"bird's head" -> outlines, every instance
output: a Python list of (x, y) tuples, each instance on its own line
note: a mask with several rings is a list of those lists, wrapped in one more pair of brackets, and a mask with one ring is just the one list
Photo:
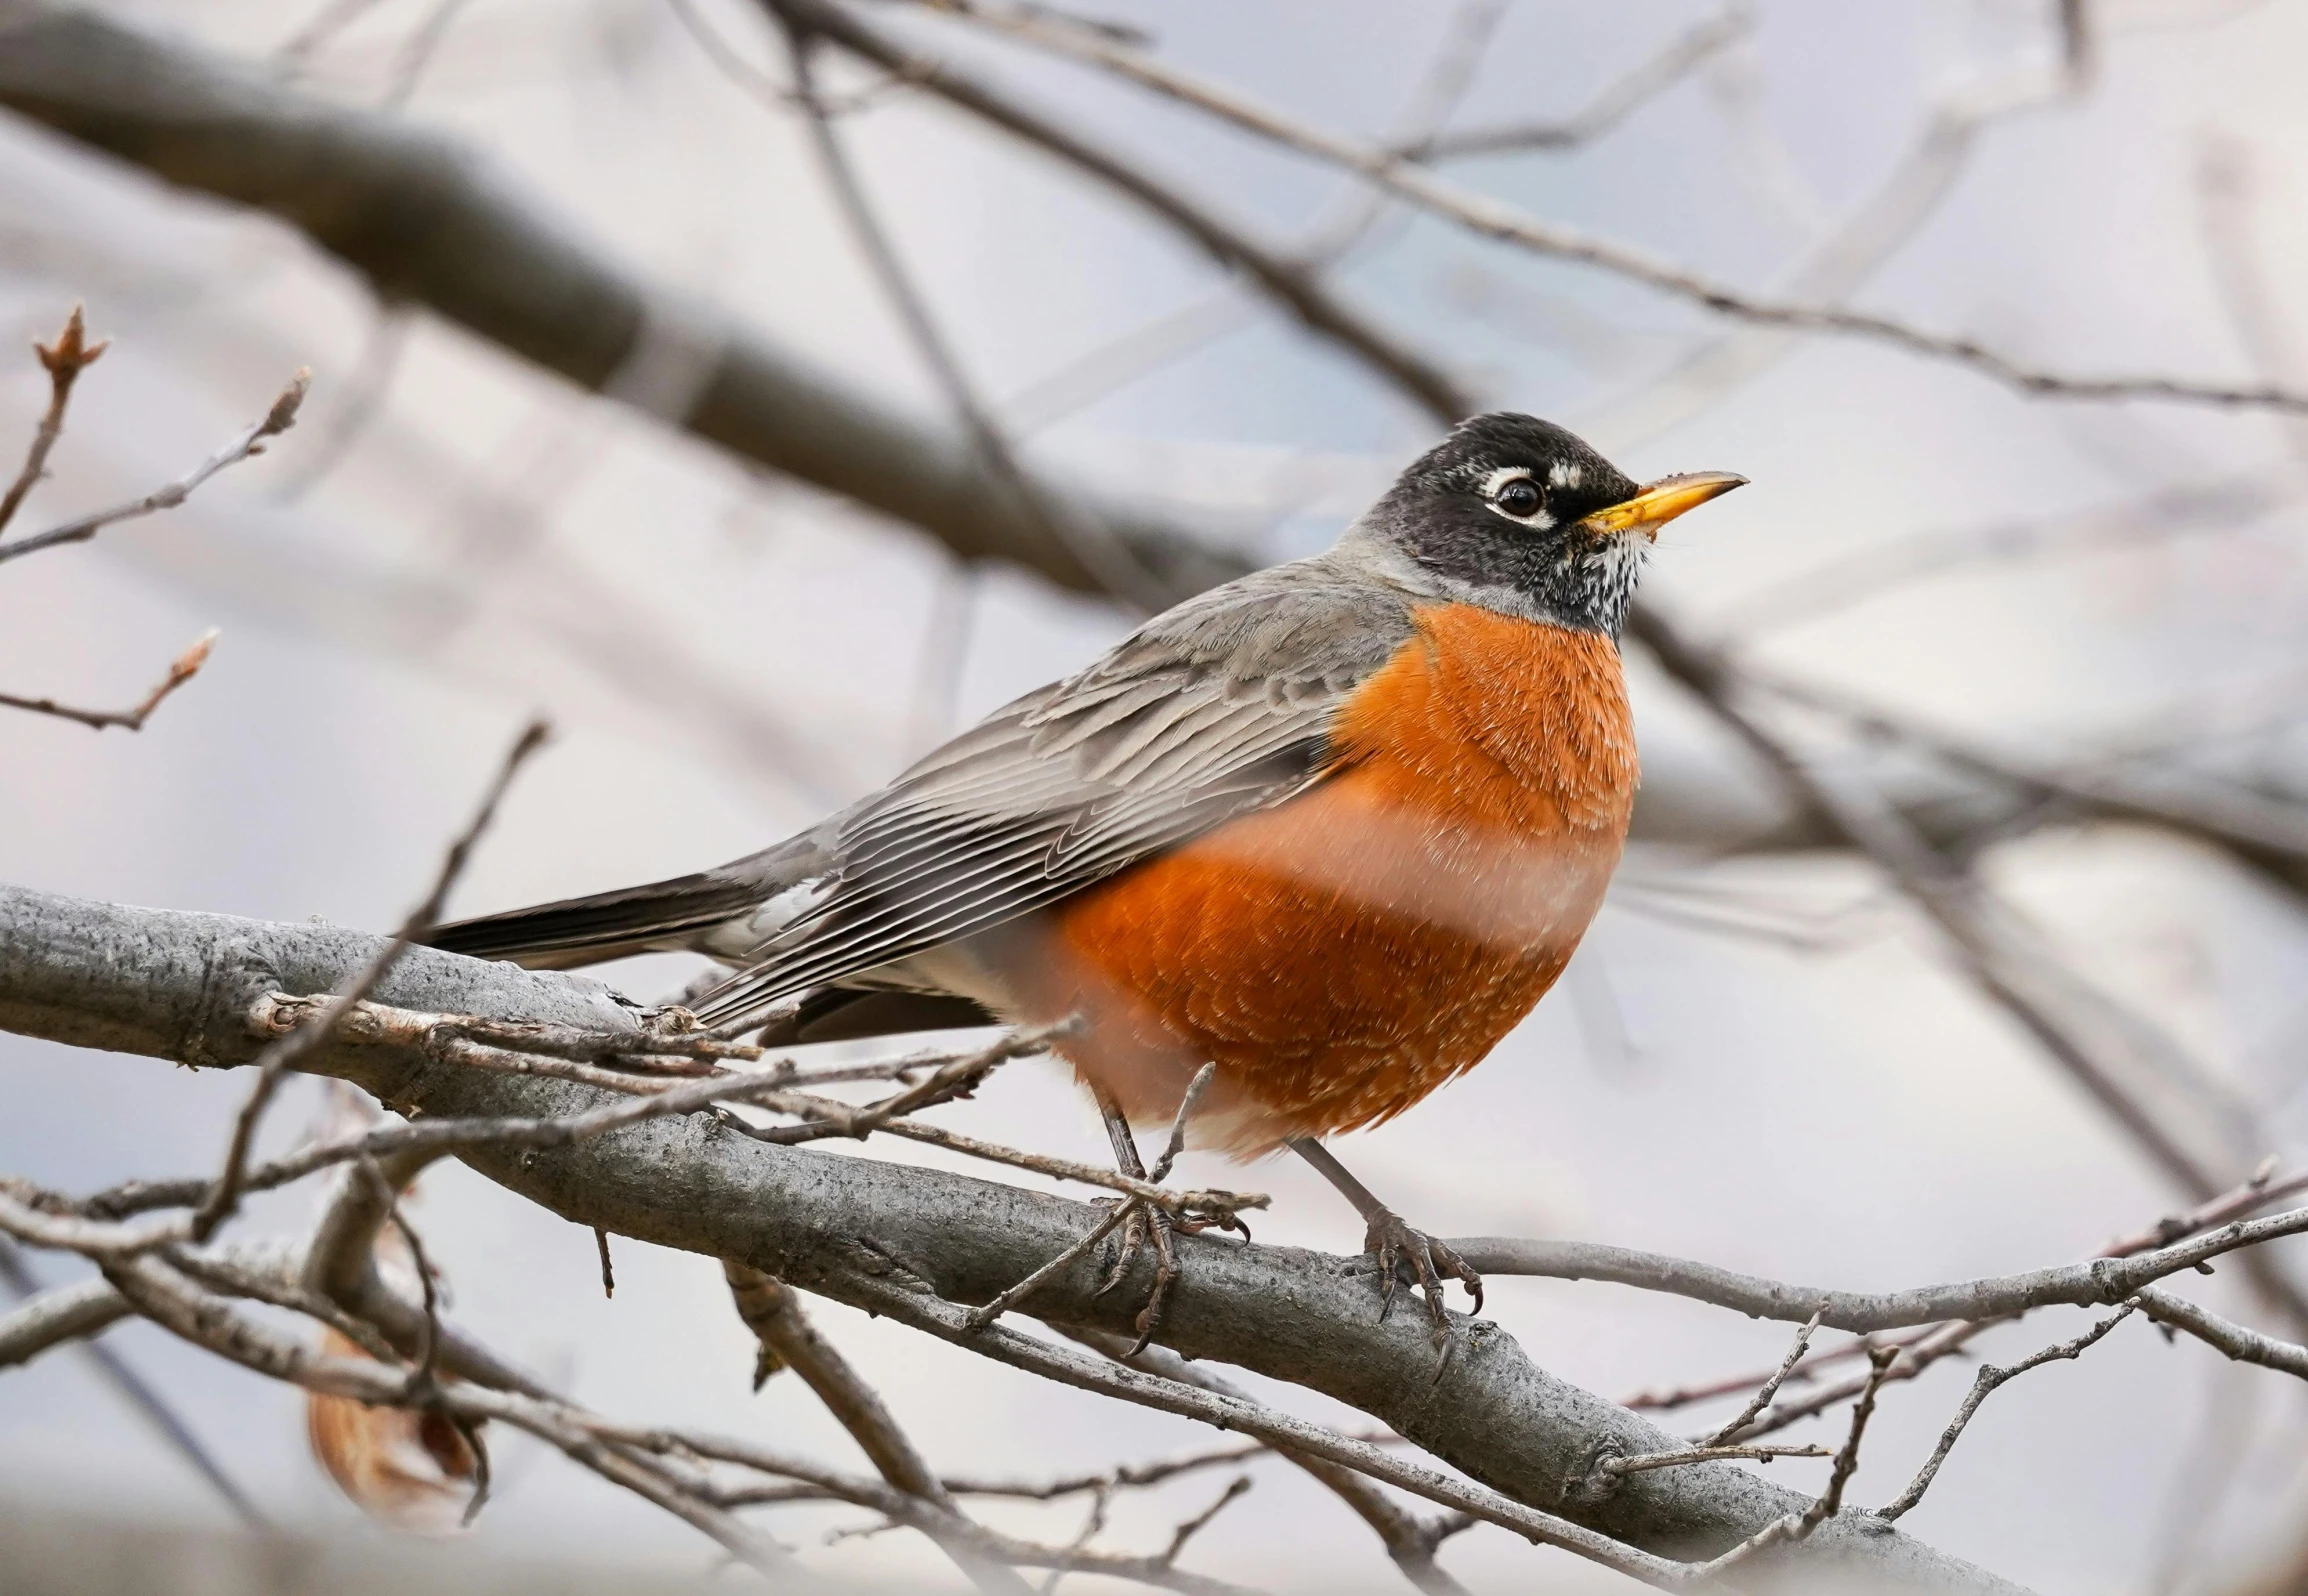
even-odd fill
[(1746, 481), (1728, 472), (1692, 473), (1639, 485), (1562, 427), (1519, 413), (1497, 412), (1470, 418), (1410, 466), (1363, 518), (1359, 529), (1411, 560), (1447, 597), (1485, 607), (1615, 637), (1624, 623), (1644, 555), (1662, 524)]

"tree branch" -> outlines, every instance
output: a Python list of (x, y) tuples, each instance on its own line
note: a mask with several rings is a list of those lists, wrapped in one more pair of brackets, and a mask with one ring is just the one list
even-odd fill
[(50, 400), (35, 430), (34, 437), (19, 472), (0, 499), (0, 531), (4, 531), (30, 492), (44, 476), (46, 462), (60, 436), (72, 389), (80, 373), (95, 362), (109, 346), (109, 340), (88, 341), (82, 307), (75, 305), (57, 336), (47, 346), (34, 342), (34, 353), (51, 380)]
[[(1204, 81), (1090, 29), (1075, 28), (1024, 8), (989, 9), (978, 5), (957, 13), (1067, 58), (1089, 64), (1279, 146), (1354, 173), (1384, 193), (1481, 236), (1553, 258), (1577, 262), (1640, 283), (1719, 315), (1750, 324), (1858, 337), (1966, 368), (2029, 395), (2066, 400), (2150, 399), (2223, 407), (2308, 413), (2308, 392), (2273, 384), (2236, 385), (2159, 376), (2089, 377), (2035, 369), (1974, 339), (1935, 334), (1888, 316), (1750, 294), (1638, 248), (1550, 223), (1487, 195), (1450, 185), (1400, 155), (1293, 119), (1228, 88)], [(773, 0), (791, 13), (839, 14), (833, 0)]]
[(931, 94), (1071, 165), (1159, 218), (1222, 266), (1242, 271), (1313, 332), (1351, 351), (1362, 365), (1381, 373), (1443, 423), (1453, 422), (1477, 408), (1468, 393), (1421, 354), (1341, 304), (1310, 269), (1257, 242), (1183, 192), (1124, 159), (1106, 151), (982, 81), (923, 53), (825, 0), (757, 0), (787, 26), (806, 36), (821, 36), (893, 73), (912, 87)]
[(264, 451), (265, 440), (279, 435), (292, 427), (310, 383), (310, 371), (301, 369), (273, 402), (266, 415), (244, 429), (184, 475), (139, 498), (92, 513), (37, 534), (0, 545), (0, 563), (54, 546), (88, 540), (105, 527), (177, 507), (214, 475)]
[[(804, 1381), (855, 1440), (883, 1479), (893, 1488), (920, 1499), (952, 1517), (961, 1516), (950, 1495), (878, 1395), (834, 1345), (810, 1324), (794, 1289), (769, 1274), (725, 1261), (724, 1268), (745, 1309), (744, 1318), (764, 1348)], [(967, 1538), (943, 1535), (934, 1526), (928, 1531), (977, 1587), (990, 1596), (1025, 1596), (1028, 1587), (1010, 1568), (989, 1558)]]
[[(476, 1170), (576, 1223), (747, 1264), (853, 1305), (894, 1312), (897, 1274), (927, 1280), (946, 1303), (982, 1303), (1069, 1245), (1103, 1216), (1092, 1207), (939, 1171), (757, 1143), (690, 1116), (626, 1126), (570, 1148), (476, 1149), (462, 1155)], [(1521, 1501), (1555, 1502), (1598, 1442), (1629, 1456), (1669, 1450), (1682, 1443), (1632, 1414), (1539, 1370), (1494, 1326), (1460, 1322), (1450, 1363), (1440, 1371), (1424, 1324), (1379, 1319), (1371, 1280), (1338, 1258), (1192, 1236), (1179, 1241), (1185, 1268), (1161, 1338), (1182, 1354), (1223, 1360), (1358, 1406), (1496, 1491)], [(0, 1029), (209, 1066), (246, 1063), (261, 1047), (245, 1017), (270, 990), (328, 990), (375, 953), (380, 939), (340, 930), (92, 904), (0, 888)], [(1809, 1499), (1719, 1463), (1635, 1475), (1604, 1504), (1564, 1508), (1589, 1528), (1656, 1556), (1705, 1557), (1737, 1543)], [(380, 1002), (642, 1036), (634, 1016), (595, 982), (413, 948), (384, 980)], [(308, 1063), (428, 1115), (549, 1117), (601, 1106), (602, 1094), (567, 1082), (467, 1071), (406, 1049), (335, 1042)], [(1900, 1536), (1864, 1532), (1840, 1518), (1825, 1524), (1799, 1555), (1860, 1582), (1906, 1589), (2009, 1592), (2013, 1587)], [(1044, 1288), (1037, 1312), (1060, 1321), (1124, 1334), (1132, 1309), (1095, 1295), (1102, 1271), (1091, 1261)]]
[(71, 720), (98, 731), (115, 726), (139, 732), (148, 718), (168, 696), (198, 673), (206, 661), (219, 632), (213, 628), (192, 643), (171, 664), (166, 675), (131, 709), (120, 711), (96, 711), (70, 707), (48, 698), (31, 699), (0, 693), (0, 706)]
[[(725, 316), (614, 262), (536, 206), (483, 160), (445, 137), (296, 91), (234, 58), (89, 12), (25, 0), (0, 17), (0, 105), (183, 187), (274, 213), (368, 279), (382, 299), (419, 304), (589, 389), (607, 392), (738, 455), (819, 485), (932, 533), (966, 558), (1007, 558), (1075, 591), (1104, 592), (1102, 581), (1070, 549), (1016, 514), (1013, 497), (959, 434), (887, 408)], [(1038, 476), (1044, 498), (1110, 530), (1175, 598), (1238, 575), (1246, 565), (1171, 520)], [(703, 373), (678, 404), (617, 381), (641, 350), (680, 341)]]
[(2016, 1274), (1885, 1293), (1855, 1293), (1773, 1281), (1687, 1260), (1592, 1243), (1485, 1237), (1454, 1239), (1448, 1244), (1481, 1273), (1608, 1281), (1690, 1298), (1754, 1317), (1801, 1324), (1815, 1317), (1828, 1328), (1863, 1333), (1941, 1323), (1946, 1320), (1999, 1318), (2053, 1305), (2100, 1306), (2118, 1303), (2152, 1282), (2189, 1270), (2226, 1253), (2308, 1233), (2308, 1208), (2298, 1208), (2257, 1220), (2232, 1222), (2189, 1240), (2122, 1258), (2102, 1258)]

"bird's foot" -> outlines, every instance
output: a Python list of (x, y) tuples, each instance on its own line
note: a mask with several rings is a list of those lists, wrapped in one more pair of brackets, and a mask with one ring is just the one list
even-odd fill
[(1370, 1216), (1364, 1249), (1376, 1265), (1382, 1292), (1382, 1323), (1391, 1312), (1398, 1283), (1415, 1285), (1421, 1291), (1438, 1344), (1448, 1336), (1448, 1322), (1444, 1299), (1444, 1277), (1462, 1282), (1474, 1301), (1474, 1312), (1479, 1314), (1483, 1304), (1482, 1278), (1446, 1244), (1413, 1228), (1390, 1209), (1380, 1208)]
[(1201, 1224), (1180, 1220), (1158, 1206), (1138, 1197), (1120, 1199), (1123, 1218), (1116, 1257), (1093, 1297), (1103, 1297), (1123, 1284), (1141, 1255), (1150, 1251), (1154, 1259), (1154, 1279), (1145, 1303), (1134, 1321), (1137, 1338), (1128, 1355), (1134, 1356), (1149, 1344), (1159, 1327), (1169, 1294), (1180, 1272), (1174, 1241), (1177, 1231), (1204, 1229)]

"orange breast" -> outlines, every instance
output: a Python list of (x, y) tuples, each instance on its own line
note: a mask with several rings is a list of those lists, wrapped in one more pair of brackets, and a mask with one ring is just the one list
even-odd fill
[(1635, 752), (1617, 650), (1610, 640), (1451, 604), (1418, 611), (1416, 636), (1346, 704), (1332, 733), (1344, 768), (1310, 792), (1131, 869), (1053, 911), (1051, 955), (1029, 981), (1029, 1008), (1048, 1017), (1080, 1011), (1091, 1024), (1065, 1050), (1083, 1076), (1141, 1121), (1165, 1119), (1204, 1060), (1221, 1065), (1196, 1139), (1245, 1153), (1385, 1120), (1482, 1058), (1552, 985), (1593, 917), (1622, 846), (1636, 779)]

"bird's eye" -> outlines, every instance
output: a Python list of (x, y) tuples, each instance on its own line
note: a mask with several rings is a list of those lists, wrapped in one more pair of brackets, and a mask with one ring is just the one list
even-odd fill
[(1527, 518), (1537, 512), (1542, 506), (1543, 496), (1537, 485), (1527, 477), (1516, 477), (1501, 485), (1494, 493), (1493, 502), (1503, 512), (1518, 519)]

